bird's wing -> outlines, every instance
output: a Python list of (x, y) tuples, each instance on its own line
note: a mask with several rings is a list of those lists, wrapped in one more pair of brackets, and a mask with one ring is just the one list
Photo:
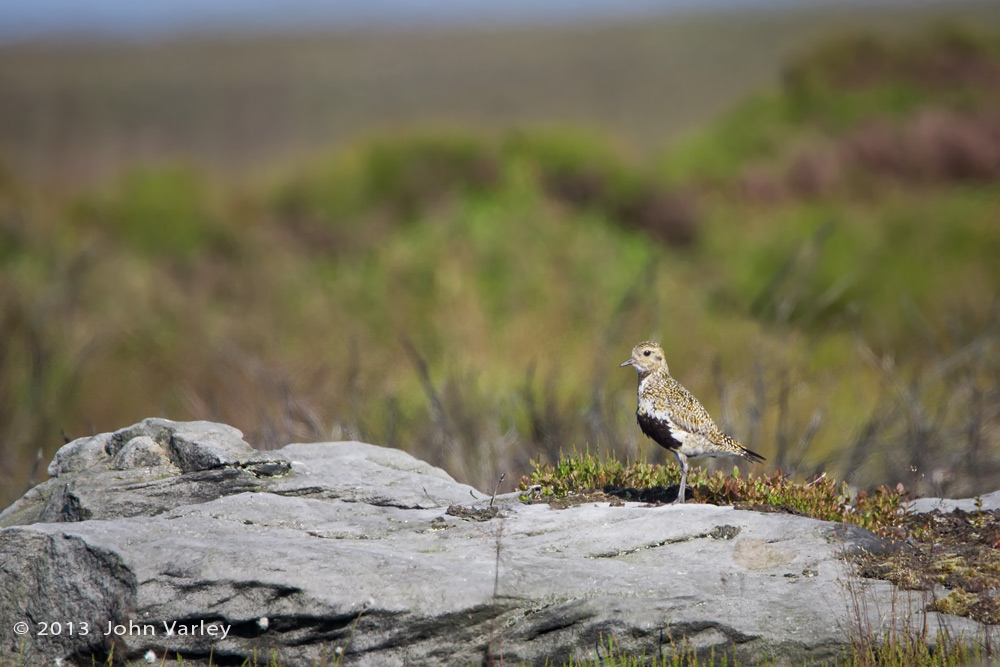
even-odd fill
[(670, 388), (669, 418), (678, 428), (689, 433), (703, 435), (713, 438), (721, 437), (722, 433), (713, 421), (704, 407), (688, 390), (671, 378), (674, 386)]

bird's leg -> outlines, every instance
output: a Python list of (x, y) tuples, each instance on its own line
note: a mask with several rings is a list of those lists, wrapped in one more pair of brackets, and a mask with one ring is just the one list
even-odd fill
[(685, 503), (686, 487), (686, 480), (689, 467), (686, 456), (682, 454), (678, 451), (674, 451), (675, 456), (681, 469), (681, 476), (677, 498), (675, 499), (674, 504), (681, 504)]

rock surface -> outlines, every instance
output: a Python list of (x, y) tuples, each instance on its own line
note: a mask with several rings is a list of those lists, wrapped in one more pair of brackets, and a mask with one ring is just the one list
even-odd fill
[[(0, 656), (33, 664), (58, 658), (100, 663), (113, 648), (115, 658), (140, 659), (149, 652), (182, 656), (187, 664), (240, 664), (253, 655), (294, 665), (330, 659), (339, 648), (356, 665), (470, 665), (496, 661), (541, 663), (602, 655), (612, 639), (623, 653), (657, 656), (686, 641), (701, 654), (728, 655), (755, 665), (765, 655), (783, 665), (840, 658), (860, 606), (870, 615), (862, 622), (880, 627), (893, 609), (913, 608), (912, 624), (924, 623), (923, 603), (881, 581), (857, 580), (840, 557), (846, 549), (883, 549), (883, 541), (859, 528), (782, 514), (766, 514), (705, 505), (663, 506), (588, 504), (560, 510), (510, 500), (493, 512), (482, 494), (405, 453), (356, 442), (294, 444), (272, 453), (253, 450), (232, 427), (204, 422), (181, 423), (152, 419), (117, 432), (74, 441), (60, 449), (48, 471), (53, 476), (0, 514)], [(973, 636), (980, 628), (966, 619), (927, 613), (927, 621)], [(27, 635), (10, 631), (20, 621), (28, 624)]]
[(949, 513), (959, 509), (966, 512), (989, 511), (1000, 509), (1000, 490), (976, 498), (954, 499), (931, 497), (914, 499), (907, 505), (908, 511), (920, 513), (938, 511), (942, 513)]

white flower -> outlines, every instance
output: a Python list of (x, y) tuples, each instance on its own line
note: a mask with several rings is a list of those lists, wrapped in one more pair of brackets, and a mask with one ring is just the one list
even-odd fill
[(152, 663), (156, 662), (157, 658), (156, 653), (152, 650), (148, 650), (144, 656), (144, 660), (148, 663)]
[(261, 630), (267, 630), (269, 623), (269, 619), (265, 616), (257, 619), (257, 624)]
[(341, 656), (343, 653), (343, 648), (339, 646), (338, 646), (334, 649), (334, 653), (338, 656)]

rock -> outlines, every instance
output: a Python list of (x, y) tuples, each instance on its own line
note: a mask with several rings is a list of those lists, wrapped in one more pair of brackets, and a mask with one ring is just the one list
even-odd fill
[(243, 441), (240, 431), (229, 426), (207, 422), (178, 423), (162, 419), (148, 419), (136, 425), (114, 432), (76, 440), (59, 449), (48, 469), (51, 479), (33, 488), (0, 515), (0, 526), (25, 525), (40, 522), (59, 522), (155, 515), (179, 506), (264, 488), (265, 480), (288, 473), (291, 467), (288, 459), (278, 453), (258, 451)]
[[(255, 452), (229, 427), (216, 424), (147, 420), (128, 429), (72, 442), (58, 452), (46, 481), (0, 514), (0, 605), (0, 628), (27, 621), (31, 632), (21, 638), (5, 630), (0, 656), (32, 664), (59, 658), (101, 663), (113, 648), (115, 658), (140, 659), (149, 651), (194, 664), (234, 664), (273, 653), (286, 664), (322, 663), (340, 647), (352, 665), (465, 665), (496, 661), (539, 664), (603, 655), (612, 640), (623, 653), (656, 657), (685, 641), (704, 658), (711, 652), (755, 664), (765, 655), (779, 664), (817, 663), (842, 657), (849, 630), (859, 624), (883, 627), (875, 610), (913, 609), (913, 624), (924, 623), (920, 593), (908, 607), (908, 594), (886, 582), (856, 579), (840, 556), (853, 549), (885, 549), (888, 543), (859, 528), (783, 514), (767, 514), (706, 505), (648, 506), (638, 503), (591, 503), (560, 509), (510, 500), (490, 509), (486, 496), (403, 452), (355, 442), (290, 445), (275, 452)], [(926, 621), (972, 637), (982, 628), (967, 620), (928, 612)], [(57, 623), (61, 632), (38, 637), (42, 623)]]
[(945, 513), (950, 513), (959, 508), (965, 512), (986, 511), (1000, 510), (1000, 490), (974, 498), (958, 499), (936, 498), (919, 498), (909, 502), (907, 508), (910, 512), (923, 513), (938, 511)]

